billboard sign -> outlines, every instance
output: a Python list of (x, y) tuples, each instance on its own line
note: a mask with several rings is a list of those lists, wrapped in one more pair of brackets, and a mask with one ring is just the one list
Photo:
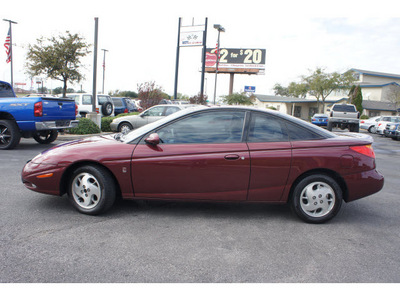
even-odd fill
[[(266, 49), (240, 48), (221, 48), (220, 53), (219, 68), (226, 68), (241, 69), (239, 68), (248, 69), (252, 69), (265, 70)], [(216, 48), (207, 48), (206, 50), (208, 55), (214, 55), (216, 60)], [(212, 65), (206, 65), (209, 67), (216, 67), (216, 62)]]

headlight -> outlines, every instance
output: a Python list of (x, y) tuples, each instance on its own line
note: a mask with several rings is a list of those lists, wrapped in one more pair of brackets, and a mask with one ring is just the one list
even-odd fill
[(395, 130), (396, 129), (396, 125), (390, 125), (390, 130)]

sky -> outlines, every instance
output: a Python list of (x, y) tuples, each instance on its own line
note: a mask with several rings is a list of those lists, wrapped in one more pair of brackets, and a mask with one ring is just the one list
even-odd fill
[[(213, 28), (213, 24), (220, 24), (227, 30), (221, 34), (220, 44), (222, 48), (253, 48), (266, 49), (265, 75), (235, 75), (234, 92), (242, 92), (245, 85), (255, 86), (257, 94), (273, 95), (273, 86), (277, 83), (286, 85), (293, 81), (299, 81), (302, 75), (307, 75), (318, 67), (322, 67), (328, 72), (344, 72), (351, 68), (400, 74), (400, 5), (391, 0), (371, 1), (347, 0), (325, 1), (306, 0), (300, 1), (288, 0), (272, 1), (236, 0), (162, 1), (82, 1), (71, 0), (63, 2), (40, 0), (33, 1), (13, 0), (1, 9), (0, 18), (19, 22), (13, 26), (14, 82), (31, 85), (31, 80), (25, 73), (24, 66), (27, 47), (41, 37), (52, 37), (69, 31), (83, 36), (89, 44), (94, 44), (95, 17), (99, 20), (97, 79), (97, 90), (101, 92), (103, 73), (103, 49), (107, 49), (105, 77), (105, 92), (120, 90), (137, 91), (138, 84), (153, 81), (169, 95), (173, 95), (174, 89), (178, 26), (178, 19), (182, 17), (182, 25), (203, 24), (208, 17), (207, 47), (214, 48), (217, 40), (217, 31)], [(180, 48), (178, 93), (192, 96), (199, 93), (201, 78), (201, 47)], [(75, 90), (82, 88), (91, 93), (93, 85), (93, 52), (83, 60), (85, 80), (72, 86)], [(5, 48), (0, 44), (0, 80), (10, 81), (10, 64), (6, 63)], [(217, 85), (217, 99), (229, 93), (229, 75), (219, 73)], [(205, 92), (212, 100), (215, 86), (215, 74), (206, 74)], [(9, 24), (3, 20), (0, 24), (0, 40), (6, 38)], [(47, 79), (45, 86), (52, 88), (61, 86), (61, 82)]]

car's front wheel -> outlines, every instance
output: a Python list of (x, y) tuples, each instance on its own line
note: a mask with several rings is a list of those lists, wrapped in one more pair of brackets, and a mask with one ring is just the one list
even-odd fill
[(309, 223), (322, 223), (331, 219), (336, 216), (340, 209), (342, 204), (342, 190), (336, 181), (332, 178), (330, 176), (314, 174), (304, 178), (298, 182), (293, 191), (291, 201), (292, 210), (303, 220)]
[(121, 132), (125, 133), (130, 131), (134, 128), (133, 127), (130, 123), (124, 122), (120, 124), (118, 128), (118, 131)]
[(98, 166), (89, 165), (87, 166), (80, 167), (73, 172), (69, 183), (68, 192), (69, 198), (73, 206), (81, 213), (93, 215), (97, 215), (106, 211), (112, 206), (116, 198), (116, 189), (113, 178), (106, 169)]

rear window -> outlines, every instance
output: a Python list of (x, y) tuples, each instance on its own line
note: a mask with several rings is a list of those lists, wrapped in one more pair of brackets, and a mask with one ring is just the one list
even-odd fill
[(15, 95), (10, 85), (6, 83), (0, 82), (0, 98), (11, 97), (15, 97)]
[(340, 112), (356, 112), (356, 110), (355, 106), (351, 105), (334, 105), (334, 108), (333, 106), (332, 110)]

